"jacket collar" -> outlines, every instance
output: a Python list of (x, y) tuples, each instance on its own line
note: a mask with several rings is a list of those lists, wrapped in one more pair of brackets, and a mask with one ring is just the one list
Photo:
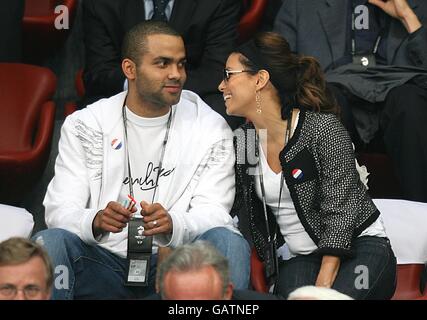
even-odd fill
[(331, 51), (332, 61), (335, 61), (340, 58), (345, 50), (346, 40), (346, 32), (342, 32), (342, 28), (347, 25), (347, 14), (342, 14), (343, 12), (347, 12), (347, 1), (339, 0), (324, 0), (323, 4), (320, 5), (318, 12), (320, 19), (321, 25), (326, 35), (329, 47)]
[(89, 108), (93, 108), (93, 113), (102, 131), (104, 136), (110, 134), (112, 130), (116, 127), (119, 121), (122, 121), (122, 107), (127, 95), (127, 90), (107, 99), (103, 99), (99, 101), (92, 106), (87, 107)]

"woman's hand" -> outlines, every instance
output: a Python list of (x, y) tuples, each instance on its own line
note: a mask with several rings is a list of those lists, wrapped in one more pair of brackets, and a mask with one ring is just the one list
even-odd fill
[(340, 259), (339, 257), (331, 256), (325, 256), (327, 255), (323, 256), (321, 267), (315, 284), (315, 285), (319, 287), (324, 287), (331, 288), (334, 282), (338, 272), (340, 265)]

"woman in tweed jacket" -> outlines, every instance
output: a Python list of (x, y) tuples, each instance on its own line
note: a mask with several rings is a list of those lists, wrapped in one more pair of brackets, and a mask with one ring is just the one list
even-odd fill
[[(310, 57), (301, 57), (292, 53), (286, 40), (276, 33), (260, 33), (255, 39), (239, 48), (229, 56), (219, 89), (223, 94), (228, 114), (245, 117), (249, 122), (236, 131), (236, 198), (232, 213), (247, 215), (253, 243), (259, 256), (265, 262), (267, 277), (271, 283), (275, 283), (275, 292), (285, 297), (294, 289), (307, 285), (331, 287), (356, 299), (388, 299), (393, 295), (395, 287), (396, 260), (385, 232), (379, 212), (368, 195), (356, 168), (353, 148), (348, 133), (335, 115), (337, 108), (334, 100), (329, 94), (318, 62)], [(285, 241), (288, 245), (292, 258), (282, 262), (275, 269), (275, 247), (280, 247)]]

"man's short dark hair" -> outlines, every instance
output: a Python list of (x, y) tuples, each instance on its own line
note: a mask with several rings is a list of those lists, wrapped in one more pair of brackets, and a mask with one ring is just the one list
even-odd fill
[(157, 34), (174, 36), (179, 37), (182, 36), (167, 23), (160, 21), (143, 21), (132, 28), (127, 32), (124, 38), (122, 46), (122, 59), (130, 59), (138, 65), (140, 62), (140, 58), (148, 51), (147, 44), (147, 40), (148, 36)]

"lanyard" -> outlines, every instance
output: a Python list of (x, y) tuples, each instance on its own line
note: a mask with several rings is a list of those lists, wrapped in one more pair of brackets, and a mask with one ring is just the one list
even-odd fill
[[(157, 175), (154, 189), (152, 199), (152, 203), (154, 203), (156, 193), (161, 172), (163, 168), (163, 163), (166, 146), (169, 138), (169, 134), (173, 116), (173, 108), (171, 107), (170, 113), (168, 118), (167, 127), (164, 139), (162, 144), (162, 148), (161, 155), (159, 162)], [(122, 106), (123, 126), (124, 124), (125, 141), (127, 162), (129, 177), (129, 192), (132, 198), (134, 198), (133, 186), (133, 182), (130, 163), (129, 150), (128, 141), (127, 126), (126, 105), (125, 107), (126, 98)]]
[[(265, 190), (264, 183), (262, 163), (261, 159), (258, 160), (259, 165), (259, 172), (260, 170), (259, 176), (260, 186), (262, 197), (264, 215), (268, 237), (268, 242), (272, 241), (271, 240), (271, 235), (268, 221), (267, 210)], [(291, 116), (289, 117), (285, 135), (285, 147), (290, 139), (290, 134), (292, 126), (293, 113), (291, 110)], [(277, 207), (279, 213), (284, 180), (284, 174), (282, 168), (279, 196), (278, 206)], [(256, 138), (256, 144), (259, 155), (259, 138), (257, 133)], [(276, 226), (276, 230), (274, 233), (274, 240), (276, 240), (277, 232), (277, 224)]]
[[(352, 56), (355, 56), (356, 54), (356, 50), (355, 31), (355, 15), (353, 11), (352, 14), (352, 23), (351, 42), (351, 52)], [(374, 55), (377, 53), (379, 46), (380, 43), (382, 39), (382, 37), (385, 31), (385, 29), (383, 26), (380, 30), (375, 42), (372, 52)]]

